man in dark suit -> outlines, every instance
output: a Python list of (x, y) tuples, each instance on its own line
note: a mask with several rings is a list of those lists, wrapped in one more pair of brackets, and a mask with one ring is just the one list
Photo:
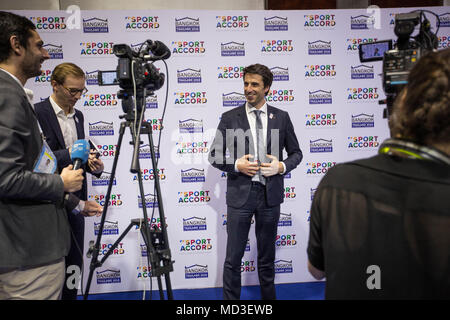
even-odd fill
[[(41, 127), (48, 144), (58, 160), (58, 166), (60, 170), (72, 161), (70, 156), (73, 143), (77, 140), (85, 138), (84, 129), (84, 118), (82, 113), (73, 106), (87, 90), (85, 86), (85, 75), (82, 69), (72, 63), (63, 63), (56, 66), (52, 72), (51, 83), (54, 92), (50, 97), (35, 105), (35, 110)], [(73, 232), (71, 249), (66, 259), (66, 267), (77, 265), (81, 270), (83, 258), (84, 230), (84, 216), (100, 215), (103, 209), (97, 202), (87, 199), (87, 184), (85, 179), (81, 190), (71, 195), (67, 207), (69, 222)], [(104, 167), (103, 162), (91, 153), (89, 157), (87, 164), (81, 167), (87, 172), (100, 176)], [(77, 296), (77, 289), (64, 286), (62, 300), (74, 300)], [(67, 273), (66, 277), (70, 277), (71, 273)]]
[[(224, 299), (239, 299), (241, 290), (241, 260), (243, 256), (253, 215), (255, 215), (255, 230), (258, 254), (257, 263), (262, 299), (276, 299), (274, 280), (275, 243), (280, 212), (280, 205), (283, 201), (284, 175), (294, 169), (302, 159), (302, 154), (288, 113), (266, 104), (265, 98), (272, 84), (273, 76), (270, 70), (265, 65), (255, 64), (244, 68), (244, 92), (247, 100), (246, 104), (224, 113), (221, 118), (209, 156), (210, 163), (217, 168), (228, 173), (226, 198), (227, 208), (227, 246), (223, 277), (223, 285)], [(287, 153), (287, 158), (283, 160), (283, 148)], [(227, 158), (227, 148), (229, 153)]]
[(60, 175), (55, 174), (56, 165), (54, 156), (46, 145), (39, 131), (39, 126), (32, 106), (23, 87), (28, 79), (41, 74), (41, 65), (49, 56), (33, 23), (27, 18), (6, 12), (0, 12), (0, 116), (0, 300), (9, 299), (59, 299), (64, 281), (64, 256), (68, 253), (70, 244), (70, 232), (64, 205), (64, 192), (74, 192), (81, 189), (83, 177), (82, 169), (72, 170), (72, 164), (62, 170)]

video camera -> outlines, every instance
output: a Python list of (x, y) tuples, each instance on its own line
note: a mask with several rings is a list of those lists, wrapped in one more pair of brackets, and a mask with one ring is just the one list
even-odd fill
[[(388, 118), (392, 110), (393, 103), (397, 95), (408, 82), (408, 76), (410, 71), (421, 57), (428, 52), (437, 49), (438, 44), (437, 33), (439, 29), (439, 17), (431, 11), (426, 11), (435, 15), (437, 20), (437, 29), (435, 33), (431, 33), (431, 26), (430, 22), (425, 15), (425, 10), (417, 10), (409, 13), (399, 14), (395, 15), (395, 22), (394, 33), (398, 37), (394, 49), (392, 40), (386, 40), (375, 42), (359, 44), (359, 56), (360, 62), (383, 61), (383, 71), (382, 75), (383, 87), (386, 96), (386, 100), (380, 101), (379, 104), (386, 104), (387, 108), (384, 111), (383, 117)], [(419, 32), (416, 36), (411, 37), (415, 27), (420, 24)]]
[(160, 89), (164, 84), (165, 78), (165, 74), (159, 72), (153, 63), (158, 60), (164, 60), (170, 57), (171, 53), (165, 44), (159, 41), (147, 40), (141, 44), (139, 50), (135, 51), (125, 44), (115, 44), (113, 47), (113, 53), (119, 58), (116, 70), (106, 71), (98, 71), (98, 82), (100, 86), (119, 85), (121, 89), (118, 93), (118, 97), (122, 99), (124, 112), (128, 112), (132, 105), (129, 97), (142, 98), (152, 95), (154, 91)]
[[(102, 260), (98, 260), (102, 235), (109, 202), (105, 202), (96, 242), (91, 242), (89, 252), (92, 256), (84, 300), (87, 299), (94, 271), (98, 267), (110, 256), (120, 242), (132, 228), (139, 228), (146, 247), (147, 261), (152, 270), (151, 277), (157, 277), (161, 300), (165, 299), (160, 276), (165, 275), (166, 282), (167, 299), (173, 299), (169, 275), (173, 270), (173, 266), (166, 228), (162, 196), (158, 175), (154, 179), (154, 188), (157, 199), (159, 216), (162, 223), (159, 228), (151, 228), (148, 224), (149, 218), (147, 214), (147, 209), (139, 159), (142, 133), (148, 136), (153, 172), (158, 172), (151, 124), (144, 120), (145, 108), (145, 97), (153, 95), (153, 91), (160, 89), (164, 85), (165, 77), (153, 64), (154, 61), (167, 59), (171, 55), (170, 51), (162, 42), (147, 40), (140, 45), (139, 50), (135, 51), (125, 44), (118, 44), (113, 46), (113, 52), (119, 59), (116, 71), (98, 71), (98, 82), (100, 86), (111, 85), (119, 85), (121, 89), (116, 95), (122, 100), (122, 109), (126, 114), (118, 117), (126, 120), (121, 122), (118, 139), (107, 191), (106, 198), (110, 197), (125, 129), (129, 127), (132, 139), (130, 143), (133, 148), (130, 172), (136, 174), (139, 186), (140, 202), (144, 218), (132, 219), (130, 224), (111, 247), (103, 255)], [(167, 99), (168, 86), (166, 86), (166, 103)]]

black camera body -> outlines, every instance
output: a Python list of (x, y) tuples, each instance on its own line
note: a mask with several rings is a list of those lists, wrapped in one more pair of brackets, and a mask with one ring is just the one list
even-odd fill
[(119, 85), (121, 89), (118, 93), (118, 97), (124, 100), (123, 108), (127, 113), (130, 105), (129, 98), (133, 96), (141, 99), (151, 95), (163, 86), (165, 81), (165, 74), (159, 72), (152, 62), (166, 59), (170, 57), (170, 51), (162, 42), (158, 41), (146, 40), (141, 46), (137, 52), (133, 50), (126, 44), (117, 44), (113, 45), (113, 52), (118, 58), (118, 64), (116, 70), (102, 71), (98, 71), (98, 82), (100, 86)]
[(163, 86), (165, 78), (164, 74), (159, 72), (153, 64), (153, 59), (149, 56), (147, 56), (148, 51), (144, 51), (146, 47), (144, 43), (139, 52), (135, 53), (127, 44), (118, 44), (113, 46), (113, 52), (118, 57), (117, 78), (119, 85), (123, 90), (133, 90), (136, 88), (145, 88), (149, 91), (155, 91), (159, 89)]
[[(386, 40), (359, 45), (359, 57), (361, 62), (378, 61), (383, 61), (383, 71), (382, 75), (383, 89), (386, 96), (386, 100), (380, 101), (380, 104), (387, 104), (387, 109), (385, 109), (384, 118), (387, 118), (391, 112), (392, 105), (397, 95), (408, 82), (408, 76), (410, 71), (421, 57), (428, 52), (437, 49), (438, 43), (436, 34), (439, 29), (439, 20), (437, 16), (438, 26), (435, 33), (431, 33), (431, 25), (423, 10), (407, 13), (395, 15), (395, 23), (394, 32), (398, 38), (394, 46), (392, 40)], [(411, 35), (416, 27), (420, 22), (420, 28), (419, 33), (412, 38)]]
[(386, 95), (393, 95), (399, 93), (402, 87), (408, 83), (408, 76), (410, 71), (420, 58), (422, 55), (422, 51), (421, 47), (416, 49), (393, 50), (385, 51), (383, 63), (383, 88)]

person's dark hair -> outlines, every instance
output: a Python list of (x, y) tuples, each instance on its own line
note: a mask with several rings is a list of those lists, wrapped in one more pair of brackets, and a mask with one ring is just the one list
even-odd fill
[(260, 75), (263, 79), (264, 86), (266, 87), (270, 87), (272, 83), (273, 79), (273, 75), (269, 68), (263, 65), (259, 64), (254, 64), (248, 66), (244, 68), (243, 74), (244, 78), (247, 73), (250, 74), (256, 74)]
[(25, 48), (27, 48), (28, 39), (32, 36), (31, 30), (35, 30), (36, 28), (34, 24), (30, 20), (25, 17), (21, 16), (8, 12), (0, 11), (0, 62), (4, 61), (10, 56), (11, 50), (10, 40), (11, 36), (16, 35), (18, 39), (20, 44)]
[(408, 77), (408, 84), (402, 93), (397, 98), (394, 105), (393, 112), (390, 122), (392, 136), (411, 140), (423, 145), (427, 145), (431, 142), (437, 143), (442, 142), (449, 142), (450, 138), (450, 48), (435, 52), (431, 52), (422, 57), (417, 63), (411, 71)]

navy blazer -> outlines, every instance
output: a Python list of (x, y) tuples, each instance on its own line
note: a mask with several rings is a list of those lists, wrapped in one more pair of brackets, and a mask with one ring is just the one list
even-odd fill
[[(63, 136), (57, 117), (49, 100), (49, 98), (45, 99), (45, 100), (34, 105), (36, 114), (43, 133), (49, 146), (57, 159), (59, 172), (70, 164), (72, 164), (72, 162), (68, 148), (65, 144)], [(75, 114), (74, 118), (77, 132), (77, 139), (85, 139), (84, 128), (84, 117), (81, 111), (75, 109)], [(80, 191), (73, 193), (80, 199), (87, 200), (87, 187), (86, 176), (84, 172), (84, 179), (82, 188)], [(85, 165), (81, 167), (86, 173), (86, 169), (89, 173), (89, 167)]]
[[(251, 183), (252, 178), (240, 172), (235, 172), (235, 161), (246, 154), (254, 154), (254, 144), (246, 112), (245, 105), (243, 105), (223, 113), (209, 154), (209, 161), (215, 168), (227, 172), (227, 188), (226, 201), (227, 205), (237, 208), (242, 207), (245, 203), (250, 193)], [(296, 168), (301, 161), (303, 156), (291, 121), (288, 113), (282, 110), (268, 105), (267, 110), (268, 115), (267, 136), (266, 142), (267, 148), (267, 154), (277, 155), (279, 161), (283, 161), (286, 167), (285, 174)], [(277, 174), (266, 179), (267, 204), (270, 206), (278, 205), (284, 201), (284, 175)], [(283, 160), (283, 150), (287, 151), (287, 158)], [(272, 141), (272, 139), (277, 139), (277, 141)]]

